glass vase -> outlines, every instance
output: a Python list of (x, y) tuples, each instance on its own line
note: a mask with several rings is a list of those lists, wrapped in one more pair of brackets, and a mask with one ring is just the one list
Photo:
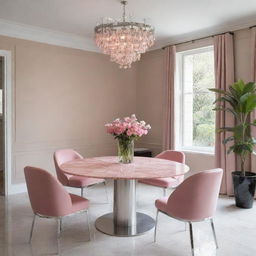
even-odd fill
[(132, 140), (123, 140), (119, 139), (118, 142), (118, 152), (119, 162), (122, 163), (126, 164), (131, 163), (133, 162), (134, 152), (134, 141)]

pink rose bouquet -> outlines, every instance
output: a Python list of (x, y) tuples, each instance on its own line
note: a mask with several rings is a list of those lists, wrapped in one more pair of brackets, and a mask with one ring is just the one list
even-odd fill
[(132, 139), (136, 139), (142, 136), (147, 134), (149, 129), (152, 127), (148, 124), (146, 125), (145, 121), (141, 121), (139, 122), (134, 114), (130, 117), (125, 117), (123, 120), (118, 118), (111, 123), (106, 124), (105, 126), (107, 129), (107, 133), (111, 134), (116, 138), (129, 137)]
[(145, 121), (138, 121), (135, 115), (134, 114), (130, 117), (126, 117), (122, 119), (117, 119), (112, 122), (105, 125), (106, 129), (107, 129), (107, 133), (111, 134), (116, 138), (114, 139), (118, 139), (118, 151), (119, 157), (121, 162), (125, 163), (129, 163), (132, 162), (133, 156), (133, 154), (134, 140), (139, 138), (144, 135), (148, 134), (148, 132), (151, 128), (151, 126), (150, 125), (145, 123)]

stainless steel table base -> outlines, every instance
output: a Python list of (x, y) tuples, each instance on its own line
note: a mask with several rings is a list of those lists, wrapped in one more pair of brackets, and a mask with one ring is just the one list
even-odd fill
[(113, 213), (106, 214), (98, 218), (95, 223), (96, 229), (106, 234), (116, 236), (122, 236), (126, 237), (131, 236), (136, 236), (144, 233), (148, 231), (154, 227), (155, 223), (154, 219), (147, 215), (136, 211), (136, 180), (123, 180), (114, 180), (114, 196)]
[(136, 236), (141, 235), (150, 230), (155, 226), (155, 220), (151, 217), (145, 214), (137, 212), (136, 215), (136, 224), (132, 226), (123, 225), (123, 226), (116, 225), (114, 221), (113, 213), (106, 214), (100, 217), (96, 220), (95, 225), (96, 229), (108, 235), (124, 237)]

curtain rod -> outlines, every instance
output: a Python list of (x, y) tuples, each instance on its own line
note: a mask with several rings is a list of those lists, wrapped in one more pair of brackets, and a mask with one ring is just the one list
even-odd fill
[[(163, 50), (168, 47), (174, 45), (176, 46), (179, 45), (191, 42), (193, 43), (195, 41), (205, 39), (216, 36), (221, 35), (228, 33), (233, 35), (235, 33), (230, 31), (229, 31), (227, 32), (220, 33), (218, 34), (214, 34), (207, 36), (199, 38), (194, 39), (187, 41), (174, 44), (170, 44), (163, 47), (162, 48)], [(256, 25), (254, 26), (252, 27), (255, 27)], [(251, 26), (250, 28), (252, 28)]]

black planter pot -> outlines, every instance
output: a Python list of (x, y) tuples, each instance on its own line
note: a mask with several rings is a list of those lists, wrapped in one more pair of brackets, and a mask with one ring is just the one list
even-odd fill
[(232, 172), (233, 183), (234, 187), (234, 191), (236, 206), (241, 208), (245, 208), (247, 209), (252, 208), (253, 204), (255, 191), (256, 185), (256, 173), (248, 172), (247, 171), (245, 176), (241, 176), (241, 172), (235, 171), (237, 172)]

